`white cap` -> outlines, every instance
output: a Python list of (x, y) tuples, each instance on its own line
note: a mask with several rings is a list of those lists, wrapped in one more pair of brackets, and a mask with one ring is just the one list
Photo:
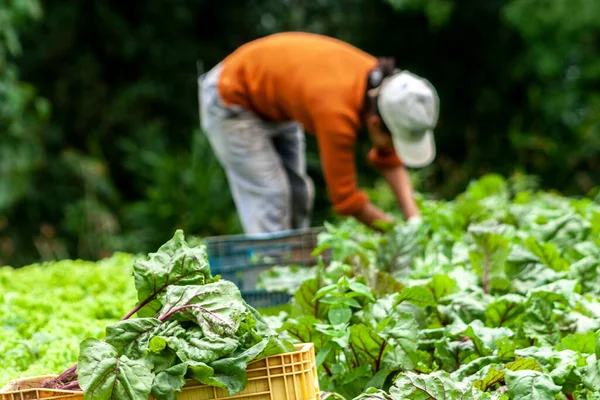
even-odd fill
[(387, 78), (383, 81), (378, 91), (378, 108), (384, 122), (392, 134), (395, 151), (404, 164), (409, 167), (423, 167), (428, 165), (435, 159), (436, 151), (433, 130), (437, 124), (439, 112), (439, 98), (433, 86), (426, 80), (406, 71), (402, 71)]

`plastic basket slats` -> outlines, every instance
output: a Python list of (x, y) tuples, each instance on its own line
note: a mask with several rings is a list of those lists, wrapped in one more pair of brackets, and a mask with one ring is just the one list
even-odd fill
[[(177, 400), (214, 400), (218, 399), (239, 400), (321, 400), (316, 365), (314, 347), (312, 343), (296, 345), (296, 351), (267, 357), (250, 363), (247, 368), (248, 381), (244, 390), (232, 396), (222, 389), (204, 385), (192, 380), (187, 381), (181, 392), (176, 393)], [(83, 392), (40, 389), (39, 384), (51, 376), (45, 376), (19, 380), (9, 383), (0, 394), (0, 400), (83, 400)], [(151, 396), (149, 400), (155, 400)]]
[[(318, 258), (311, 255), (317, 245), (317, 236), (324, 228), (310, 228), (308, 229), (296, 230), (265, 234), (217, 236), (205, 239), (212, 273), (235, 283), (240, 289), (247, 302), (256, 308), (275, 306), (288, 302), (291, 297), (284, 293), (275, 293), (257, 290), (258, 279), (261, 273), (277, 265), (282, 266), (290, 265), (303, 266), (313, 266), (318, 262)], [(327, 262), (329, 254), (325, 253), (322, 257)]]
[(257, 290), (244, 292), (242, 295), (245, 301), (253, 307), (258, 309), (271, 307), (286, 304), (292, 299), (292, 295), (284, 292), (269, 292)]

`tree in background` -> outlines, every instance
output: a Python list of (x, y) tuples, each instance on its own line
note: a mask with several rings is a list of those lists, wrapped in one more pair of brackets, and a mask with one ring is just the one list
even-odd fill
[[(440, 125), (437, 131), (438, 157), (434, 165), (418, 173), (419, 189), (446, 199), (463, 190), (470, 179), (491, 171), (507, 175), (517, 170), (538, 175), (542, 184), (572, 194), (588, 193), (600, 177), (600, 48), (600, 3), (594, 0), (512, 0), (508, 1), (444, 0), (267, 0), (259, 3), (236, 0), (222, 0), (217, 3), (201, 0), (126, 2), (99, 0), (84, 4), (45, 1), (43, 19), (33, 0), (15, 0), (0, 8), (0, 49), (10, 44), (0, 62), (0, 263), (22, 264), (40, 259), (67, 257), (99, 258), (115, 250), (147, 252), (165, 242), (176, 227), (198, 236), (240, 232), (226, 179), (199, 129), (195, 61), (202, 59), (207, 70), (238, 46), (257, 37), (285, 30), (302, 30), (330, 35), (347, 41), (375, 55), (396, 57), (398, 65), (431, 79), (442, 97)], [(332, 217), (321, 177), (315, 142), (309, 136), (309, 171), (318, 188), (316, 223)], [(363, 158), (357, 160), (363, 185), (371, 186), (376, 177)], [(19, 56), (17, 34), (21, 36), (24, 52)], [(16, 72), (31, 85), (19, 84)], [(366, 155), (368, 143), (359, 143)]]
[[(13, 59), (23, 54), (18, 32), (33, 21), (40, 19), (42, 14), (39, 2), (34, 0), (0, 2), (0, 263), (10, 260), (19, 260), (18, 253), (24, 249), (49, 257), (58, 257), (67, 255), (54, 243), (46, 246), (40, 235), (40, 229), (32, 229), (28, 221), (40, 219), (39, 210), (28, 208), (29, 203), (38, 201), (43, 194), (39, 192), (36, 184), (38, 171), (44, 168), (47, 162), (44, 134), (50, 111), (50, 105), (47, 100), (39, 96), (35, 86), (20, 80), (19, 70)], [(19, 222), (13, 221), (10, 215), (19, 215)], [(37, 246), (37, 251), (32, 250)]]

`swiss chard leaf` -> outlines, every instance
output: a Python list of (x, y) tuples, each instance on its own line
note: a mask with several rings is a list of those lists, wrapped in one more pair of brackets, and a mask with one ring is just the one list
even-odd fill
[(446, 374), (440, 373), (436, 373), (428, 375), (420, 375), (410, 372), (406, 372), (399, 375), (395, 381), (394, 385), (390, 390), (390, 394), (394, 400), (440, 400), (450, 399), (465, 400), (469, 399), (476, 400), (482, 398), (482, 392), (474, 388), (468, 387), (464, 387), (459, 383), (455, 382)]
[(597, 283), (600, 277), (600, 260), (599, 255), (586, 257), (570, 265), (570, 268), (568, 273), (570, 278), (578, 281), (584, 292), (596, 293), (600, 293)]
[(208, 337), (203, 334), (200, 328), (196, 327), (187, 329), (183, 334), (176, 336), (172, 336), (165, 338), (166, 342), (170, 348), (174, 350), (179, 358), (183, 361), (201, 361), (207, 363), (219, 359), (219, 358), (231, 353), (237, 349), (239, 345), (239, 339), (236, 338), (212, 336)]
[(584, 373), (583, 382), (586, 388), (594, 392), (600, 392), (600, 361), (594, 357), (590, 357), (587, 362), (587, 366), (584, 368), (583, 373)]
[(139, 317), (153, 317), (162, 306), (156, 297), (172, 286), (202, 285), (208, 282), (211, 278), (210, 268), (207, 259), (206, 247), (202, 246), (196, 247), (191, 247), (186, 243), (183, 230), (177, 230), (172, 239), (160, 247), (156, 253), (151, 253), (144, 259), (137, 260), (134, 264), (135, 285), (137, 290), (140, 303), (137, 312)]
[[(435, 306), (436, 303), (434, 299), (433, 292), (422, 287), (418, 286), (414, 286), (403, 289), (397, 296), (395, 300), (396, 305), (406, 301), (420, 307)], [(441, 289), (435, 294), (441, 295)]]
[(435, 357), (441, 367), (445, 370), (449, 372), (457, 370), (463, 364), (469, 363), (478, 357), (473, 343), (471, 340), (465, 341), (466, 340), (452, 341), (447, 337), (435, 344)]
[(505, 263), (509, 253), (509, 241), (498, 234), (487, 232), (480, 232), (471, 228), (470, 231), (475, 243), (475, 248), (469, 254), (470, 263), (481, 279), (483, 289), (485, 293), (489, 293), (495, 289), (505, 290), (509, 284), (505, 271)]
[(525, 298), (515, 294), (508, 294), (498, 298), (495, 302), (490, 303), (486, 308), (485, 315), (486, 325), (496, 328), (505, 327), (511, 327), (515, 325), (522, 315), (524, 308)]
[(247, 311), (239, 290), (231, 281), (219, 281), (208, 285), (170, 286), (160, 300), (166, 305), (161, 309), (159, 319), (164, 320), (175, 318), (183, 320), (191, 320), (201, 328), (203, 334), (208, 337), (234, 337), (239, 329), (242, 317)]
[(187, 363), (182, 363), (176, 365), (161, 372), (155, 376), (151, 392), (154, 397), (158, 400), (176, 400), (176, 392), (180, 392), (186, 381), (185, 377), (188, 367)]
[(86, 339), (81, 343), (79, 369), (79, 384), (85, 395), (85, 400), (120, 400), (124, 399), (139, 400), (147, 400), (152, 388), (154, 375), (151, 371), (151, 365), (141, 360), (133, 360), (124, 355), (120, 355), (114, 347), (107, 343), (93, 339)]
[(562, 339), (556, 347), (557, 350), (571, 350), (578, 353), (583, 354), (594, 354), (596, 348), (597, 336), (594, 332), (588, 332), (583, 334), (577, 333), (568, 335)]
[(533, 400), (542, 400), (553, 399), (555, 395), (560, 392), (561, 387), (555, 384), (550, 376), (541, 372), (532, 370), (526, 370), (510, 371), (505, 371), (505, 379), (511, 399), (518, 400), (532, 399)]
[(321, 289), (322, 285), (321, 275), (316, 278), (307, 280), (301, 284), (299, 289), (295, 292), (292, 303), (292, 316), (296, 316), (309, 315), (322, 320), (327, 314), (328, 310), (328, 306), (315, 299), (317, 292)]
[(554, 318), (553, 311), (553, 304), (549, 301), (545, 299), (533, 298), (524, 316), (523, 329), (526, 335), (541, 345), (553, 346), (559, 342), (560, 338), (559, 328)]
[(440, 300), (447, 296), (456, 292), (457, 288), (456, 281), (444, 275), (434, 275), (431, 280), (426, 287), (430, 292), (436, 304), (440, 302)]
[(569, 265), (567, 261), (562, 258), (555, 245), (548, 243), (540, 243), (534, 237), (530, 237), (525, 240), (525, 247), (535, 256), (536, 256), (540, 263), (558, 272), (560, 272), (568, 270)]
[(141, 358), (148, 349), (150, 345), (150, 341), (157, 336), (176, 336), (183, 333), (184, 330), (177, 321), (164, 322), (154, 318), (138, 318), (134, 319), (122, 321), (107, 327), (105, 341), (110, 344), (120, 352), (134, 358)]
[(488, 372), (484, 379), (476, 381), (474, 384), (474, 386), (484, 392), (488, 391), (491, 388), (500, 383), (504, 381), (504, 372), (492, 367)]

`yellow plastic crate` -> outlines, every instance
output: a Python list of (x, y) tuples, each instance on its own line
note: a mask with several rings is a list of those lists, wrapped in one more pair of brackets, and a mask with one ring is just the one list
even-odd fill
[[(200, 384), (193, 380), (188, 380), (181, 392), (177, 393), (177, 400), (213, 400), (217, 399), (244, 400), (321, 400), (316, 365), (314, 347), (312, 343), (296, 345), (297, 351), (272, 356), (251, 362), (247, 367), (248, 383), (243, 391), (233, 396), (228, 396), (225, 390)], [(11, 382), (0, 391), (0, 400), (84, 400), (83, 392), (39, 389), (41, 382), (53, 376), (44, 376), (16, 380)]]

